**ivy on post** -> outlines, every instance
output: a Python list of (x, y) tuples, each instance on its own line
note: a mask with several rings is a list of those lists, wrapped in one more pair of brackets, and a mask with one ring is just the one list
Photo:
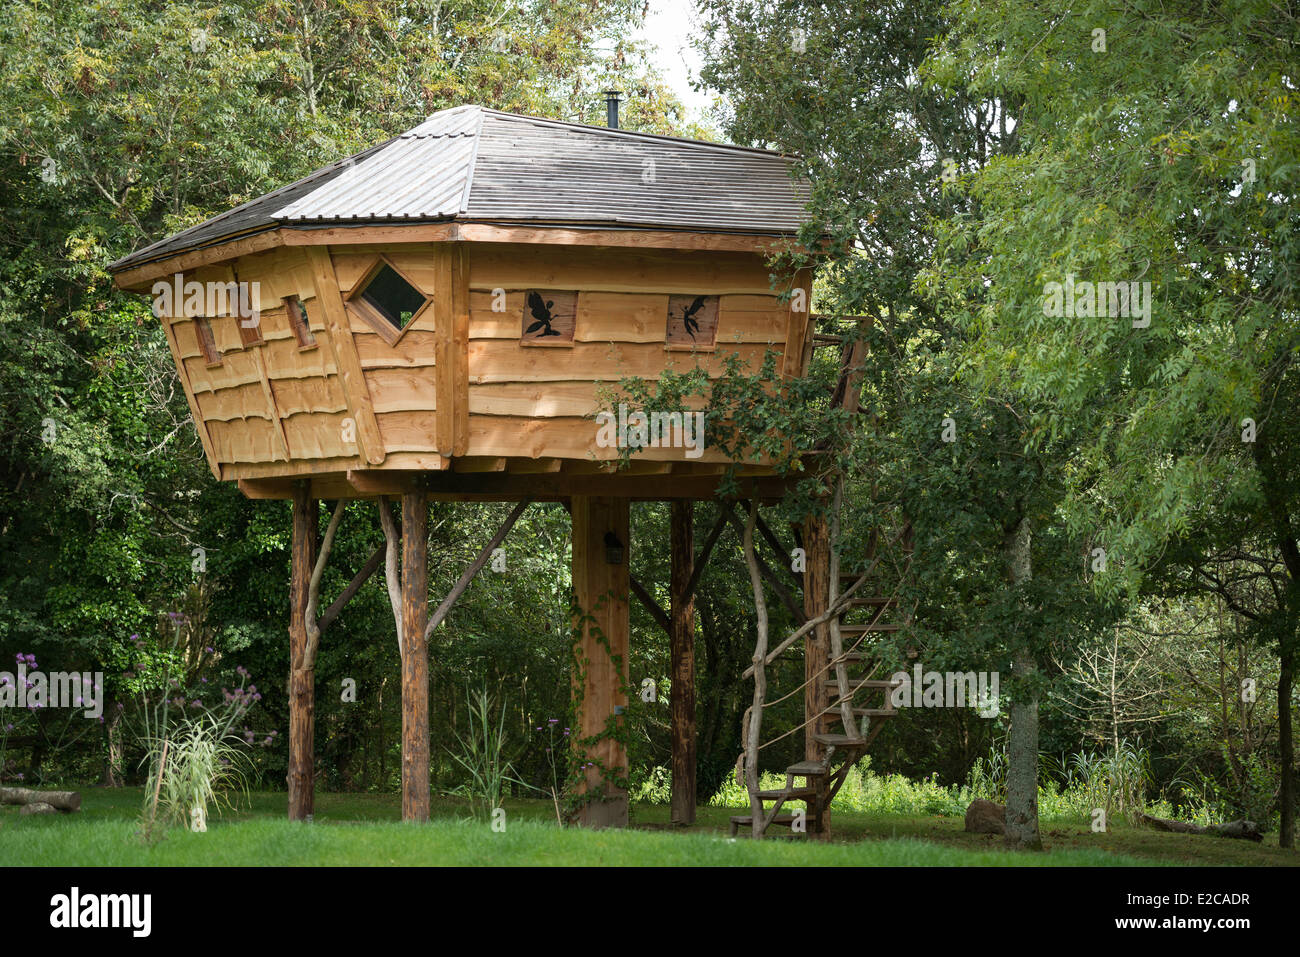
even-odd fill
[(582, 799), (576, 813), (576, 822), (589, 827), (625, 827), (628, 822), (627, 772), (628, 762), (624, 731), (628, 692), (627, 662), (630, 642), (628, 553), (629, 529), (629, 502), (628, 498), (575, 496), (572, 500), (572, 576), (575, 600), (573, 693), (576, 725), (575, 762), (582, 772), (576, 787)]

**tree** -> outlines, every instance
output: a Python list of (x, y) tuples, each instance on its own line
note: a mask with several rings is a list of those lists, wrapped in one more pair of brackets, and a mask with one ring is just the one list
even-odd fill
[[(824, 422), (800, 423), (787, 407), (775, 409), (769, 422), (747, 422), (747, 435), (766, 427), (796, 433), (810, 427), (795, 443), (802, 449), (835, 448), (851, 486), (845, 497), (857, 513), (844, 524), (861, 532), (892, 511), (904, 513), (915, 528), (914, 588), (907, 597), (918, 606), (910, 636), (932, 662), (1010, 671), (1012, 761), (1008, 818), (1016, 845), (1037, 847), (1038, 710), (1051, 648), (1081, 640), (1100, 621), (1102, 604), (1084, 595), (1080, 542), (1070, 540), (1058, 511), (1070, 450), (1062, 444), (1028, 442), (1027, 411), (1010, 389), (989, 387), (973, 364), (970, 311), (918, 282), (935, 255), (936, 239), (927, 226), (971, 216), (974, 204), (949, 184), (1019, 146), (1014, 117), (1017, 101), (995, 87), (925, 86), (920, 75), (933, 38), (947, 31), (951, 13), (938, 1), (885, 7), (859, 0), (825, 3), (703, 0), (704, 80), (728, 93), (735, 110), (724, 121), (733, 138), (797, 152), (814, 187), (803, 248), (822, 251), (818, 309), (828, 317), (820, 331), (866, 340), (862, 404), (871, 425), (831, 437)], [(813, 384), (798, 389), (815, 410), (824, 409), (829, 363), (817, 362)], [(855, 557), (851, 534), (845, 539), (847, 568)], [(834, 319), (843, 315), (869, 317), (868, 325)], [(792, 253), (782, 265), (812, 260)]]
[(1300, 612), (1300, 550), (1295, 539), (1300, 487), (1296, 480), (1300, 398), (1296, 225), (1300, 138), (1294, 115), (1297, 17), (1261, 0), (1177, 8), (1140, 0), (1118, 12), (1109, 4), (994, 2), (951, 5), (952, 29), (928, 69), (943, 89), (1010, 92), (1021, 104), (1017, 128), (1024, 152), (995, 158), (963, 182), (973, 214), (950, 218), (932, 280), (972, 302), (971, 322), (979, 331), (979, 360), (990, 381), (1014, 393), (1031, 412), (1034, 438), (1071, 436), (1082, 452), (1068, 473), (1071, 523), (1110, 557), (1096, 585), (1105, 593), (1135, 595), (1157, 566), (1176, 560), (1192, 570), (1221, 549), (1267, 549), (1268, 607), (1254, 617), (1278, 655), (1281, 844), (1295, 846), (1293, 691)]
[[(253, 504), (209, 475), (161, 329), (143, 300), (114, 290), (105, 266), (131, 250), (215, 215), (417, 123), (431, 111), (466, 102), (574, 119), (596, 116), (603, 89), (616, 85), (634, 94), (626, 125), (676, 133), (682, 110), (650, 69), (643, 50), (626, 39), (643, 14), (634, 0), (528, 0), (517, 2), (316, 3), (305, 0), (241, 0), (220, 4), (131, 0), (109, 5), (20, 2), (9, 4), (0, 27), (0, 58), (6, 79), (0, 95), (0, 191), (6, 197), (0, 271), (0, 591), (0, 645), (6, 653), (56, 651), (60, 666), (104, 665), (112, 696), (134, 653), (133, 633), (149, 634), (159, 611), (175, 609), (197, 576), (206, 574), (221, 647), (263, 675), (284, 672), (283, 607), (288, 524), (282, 507)], [(350, 523), (336, 544), (338, 560), (364, 561), (374, 529)], [(336, 638), (363, 652), (380, 637), (342, 626)]]

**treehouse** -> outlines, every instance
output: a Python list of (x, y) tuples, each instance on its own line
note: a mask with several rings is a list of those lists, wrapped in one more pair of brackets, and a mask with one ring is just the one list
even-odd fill
[[(118, 287), (152, 296), (212, 474), (254, 498), (291, 499), (294, 506), (291, 624), (290, 814), (305, 818), (311, 810), (313, 668), (316, 643), (336, 608), (319, 613), (312, 571), (326, 559), (336, 519), (320, 539), (317, 501), (378, 498), (389, 544), (385, 572), (398, 617), (403, 666), (403, 814), (416, 820), (428, 815), (427, 636), (447, 609), (428, 612), (424, 528), (428, 500), (565, 501), (573, 516), (573, 578), (576, 598), (610, 642), (609, 655), (584, 637), (589, 663), (576, 694), (593, 764), (607, 771), (626, 763), (621, 743), (600, 733), (621, 712), (628, 678), (615, 664), (628, 645), (628, 502), (634, 499), (676, 499), (673, 548), (691, 579), (690, 499), (711, 498), (728, 459), (704, 444), (690, 412), (666, 422), (670, 439), (635, 451), (626, 467), (614, 469), (628, 426), (605, 415), (609, 391), (630, 376), (652, 381), (668, 370), (720, 372), (730, 354), (755, 371), (772, 350), (782, 377), (798, 374), (808, 362), (810, 273), (773, 277), (768, 259), (799, 229), (809, 185), (792, 176), (791, 158), (765, 151), (568, 123), (464, 106), (435, 114), (409, 131), (126, 257), (112, 266)], [(693, 808), (693, 657), (687, 607), (675, 626), (674, 739), (681, 737), (680, 774)], [(626, 799), (607, 774), (590, 780), (589, 823), (618, 824), (626, 819)], [(742, 471), (749, 495), (779, 494), (783, 483), (757, 461)], [(401, 498), (402, 527), (393, 529), (388, 497)]]

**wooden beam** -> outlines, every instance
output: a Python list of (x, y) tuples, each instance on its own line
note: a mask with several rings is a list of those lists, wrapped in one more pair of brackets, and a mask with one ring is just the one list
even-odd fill
[(545, 458), (533, 459), (511, 458), (507, 468), (509, 472), (520, 474), (535, 474), (560, 472), (564, 461), (557, 458)]
[(271, 230), (248, 235), (231, 237), (226, 241), (199, 249), (180, 252), (163, 259), (128, 268), (116, 273), (113, 280), (119, 289), (137, 292), (146, 292), (155, 280), (190, 271), (199, 267), (279, 247), (284, 244), (279, 230)]
[[(259, 380), (268, 414), (271, 419), (275, 429), (274, 436), (285, 461), (290, 461), (292, 457), (290, 453), (287, 436), (266, 368), (263, 349), (253, 348), (252, 352), (259, 376)], [(243, 321), (237, 318), (236, 321)]]
[(722, 532), (727, 525), (727, 507), (723, 504), (719, 504), (718, 516), (706, 539), (699, 556), (694, 560), (692, 572), (687, 584), (685, 594), (689, 597), (693, 598), (697, 590), (700, 579), (707, 565), (713, 550)]
[(453, 376), (453, 390), (455, 394), (452, 453), (455, 457), (465, 455), (469, 446), (469, 426), (468, 381), (469, 377), (470, 271), (465, 243), (457, 242), (452, 246), (451, 269), (452, 300), (451, 305), (452, 333), (452, 362), (450, 369)]
[(460, 237), (466, 241), (480, 243), (499, 243), (554, 244), (588, 246), (618, 246), (649, 248), (752, 252), (770, 254), (798, 247), (791, 238), (769, 235), (653, 230), (578, 229), (548, 226), (501, 226), (468, 223), (460, 225)]
[(209, 433), (207, 425), (200, 412), (192, 385), (172, 327), (170, 317), (163, 316), (161, 320), (165, 334), (190, 411), (209, 467), (214, 477), (220, 480), (222, 476), (221, 471)]
[(458, 401), (467, 402), (467, 394), (458, 398), (455, 370), (457, 366), (453, 293), (454, 271), (452, 249), (445, 243), (430, 248), (433, 295), (435, 407), (434, 443), (442, 456), (453, 456), (455, 441), (456, 407)]
[(452, 459), (452, 471), (460, 473), (493, 472), (505, 472), (509, 460), (505, 457), (495, 457), (472, 456)]
[(249, 500), (283, 500), (292, 498), (294, 486), (298, 484), (296, 480), (286, 479), (241, 479), (237, 481), (238, 490)]
[[(313, 494), (326, 499), (376, 498), (380, 495), (399, 495), (410, 489), (412, 481), (432, 499), (446, 501), (560, 501), (576, 495), (602, 495), (622, 497), (637, 501), (715, 498), (721, 475), (669, 475), (612, 473), (573, 474), (551, 470), (540, 472), (516, 471), (511, 463), (507, 471), (483, 472), (425, 471), (384, 467), (375, 469), (354, 468), (355, 460), (340, 460), (340, 464), (286, 476), (238, 476), (239, 489), (249, 499), (290, 499), (295, 479), (311, 477)], [(767, 502), (782, 499), (791, 482), (779, 476), (754, 476), (738, 478), (738, 493)], [(706, 540), (706, 548), (711, 548), (713, 539)], [(697, 572), (705, 562), (697, 562)]]
[[(826, 687), (830, 648), (829, 626), (824, 623), (811, 630), (805, 638), (805, 721), (805, 759), (820, 761), (824, 759), (826, 746), (813, 739), (815, 735), (827, 730), (823, 715), (828, 697)], [(829, 531), (825, 519), (813, 516), (805, 521), (803, 536), (806, 559), (803, 595), (805, 613), (808, 619), (815, 619), (829, 608), (829, 570), (830, 550)]]
[(335, 620), (346, 605), (367, 580), (373, 575), (383, 561), (385, 553), (385, 546), (381, 545), (376, 549), (349, 583), (335, 600), (320, 617), (318, 624), (319, 630), (323, 632)]
[(357, 245), (469, 241), (477, 243), (512, 243), (752, 252), (767, 255), (801, 248), (788, 236), (655, 230), (580, 229), (551, 226), (507, 226), (467, 223), (335, 226), (325, 227), (294, 226), (236, 235), (200, 249), (183, 250), (154, 261), (123, 269), (114, 275), (115, 285), (124, 290), (145, 291), (158, 278), (280, 247), (317, 247), (325, 245)]
[[(625, 497), (634, 499), (665, 500), (679, 498), (709, 499), (715, 496), (721, 476), (701, 476), (598, 474), (591, 475), (559, 473), (519, 475), (504, 473), (455, 474), (451, 472), (429, 473), (425, 478), (428, 493), (454, 496), (459, 493), (499, 496), (499, 500), (527, 497), (539, 499), (580, 495)], [(761, 500), (782, 498), (790, 484), (789, 480), (774, 476), (741, 477), (737, 481), (740, 495), (756, 495)]]
[(406, 470), (375, 469), (373, 470), (348, 470), (346, 474), (347, 483), (362, 497), (368, 497), (381, 495), (390, 496), (398, 496), (417, 489), (420, 483), (421, 472)]
[(790, 316), (781, 368), (781, 374), (784, 379), (796, 378), (806, 372), (809, 348), (812, 344), (811, 335), (811, 302), (813, 271), (809, 269), (803, 269), (798, 271), (791, 284), (797, 295), (801, 290), (803, 301), (801, 311), (794, 308), (797, 304), (792, 296), (790, 304)]
[(637, 598), (660, 626), (667, 634), (671, 634), (671, 622), (670, 617), (649, 592), (636, 578), (629, 573), (629, 583), (631, 591)]
[(459, 237), (459, 225), (450, 223), (437, 224), (375, 225), (315, 227), (304, 226), (290, 227), (280, 230), (284, 246), (296, 246), (317, 247), (323, 245), (366, 245), (402, 243), (440, 243), (452, 241)]
[[(586, 800), (577, 818), (582, 825), (594, 827), (625, 827), (629, 821), (627, 791), (617, 783), (627, 775), (628, 761), (625, 743), (608, 732), (623, 725), (629, 676), (628, 557), (630, 546), (629, 503), (625, 498), (579, 496), (572, 499), (572, 580), (577, 605), (574, 692), (577, 734), (573, 738), (576, 760), (587, 766), (581, 788)], [(607, 536), (614, 536), (622, 545), (622, 559), (617, 565), (607, 561)]]
[(694, 570), (693, 519), (693, 501), (677, 500), (671, 503), (670, 538), (671, 566), (670, 588), (671, 600), (670, 643), (671, 677), (670, 699), (672, 748), (671, 769), (671, 805), (670, 820), (675, 824), (688, 825), (694, 823), (696, 814), (695, 620), (693, 594), (689, 589)]
[(224, 481), (299, 478), (332, 473), (340, 474), (354, 468), (363, 468), (367, 464), (359, 457), (337, 457), (326, 459), (301, 459), (286, 463), (269, 462), (251, 463), (222, 463), (220, 479)]
[(445, 618), (455, 603), (476, 576), (491, 558), (492, 553), (501, 543), (532, 500), (525, 500), (518, 503), (495, 534), (482, 549), (429, 619), (425, 632), (426, 640)]
[(404, 821), (425, 822), (429, 819), (430, 805), (428, 683), (428, 660), (425, 628), (428, 612), (427, 569), (427, 534), (428, 504), (422, 493), (412, 492), (402, 496), (402, 562), (401, 577), (403, 638), (401, 683), (402, 695), (402, 817)]
[(327, 247), (312, 247), (307, 251), (313, 270), (317, 298), (320, 303), (329, 333), (328, 338), (343, 385), (351, 416), (355, 423), (360, 456), (372, 465), (383, 463), (385, 456), (385, 449), (352, 333), (332, 259)]
[(314, 813), (314, 670), (305, 666), (308, 638), (306, 624), (309, 584), (314, 565), (317, 528), (317, 502), (309, 496), (307, 483), (301, 481), (295, 490), (292, 511), (290, 610), (289, 750), (288, 785), (288, 815), (290, 820), (307, 820)]

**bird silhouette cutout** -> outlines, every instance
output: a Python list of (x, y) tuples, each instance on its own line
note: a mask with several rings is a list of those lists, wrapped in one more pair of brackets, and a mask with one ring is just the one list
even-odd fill
[(686, 332), (695, 340), (695, 332), (699, 330), (699, 323), (694, 317), (705, 304), (705, 296), (696, 296), (690, 306), (683, 309), (683, 324)]
[(541, 330), (539, 338), (549, 336), (558, 336), (561, 334), (552, 328), (551, 324), (554, 318), (550, 311), (554, 305), (554, 301), (544, 301), (536, 291), (529, 291), (527, 299), (528, 307), (535, 321), (526, 328), (525, 336)]

